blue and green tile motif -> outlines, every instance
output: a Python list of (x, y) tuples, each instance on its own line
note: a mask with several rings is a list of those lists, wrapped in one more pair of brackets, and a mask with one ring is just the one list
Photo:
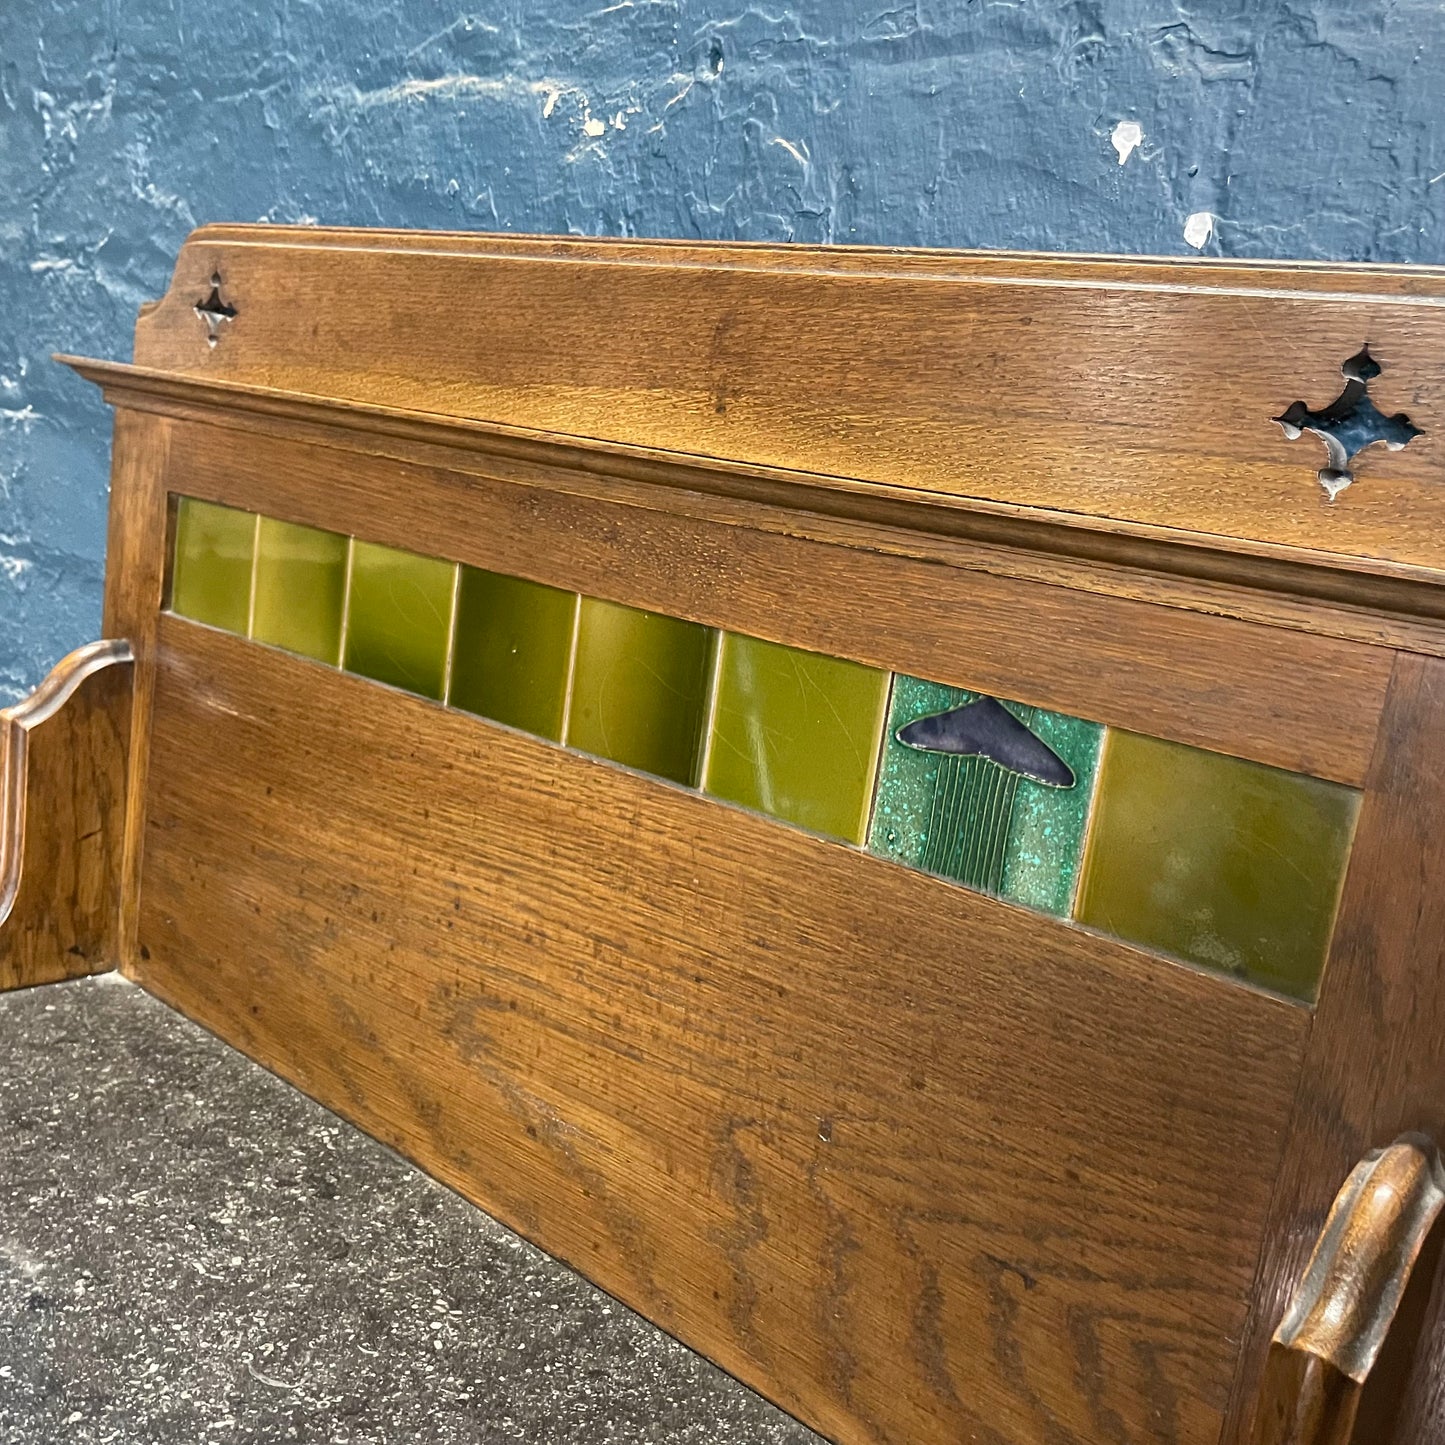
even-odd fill
[[(901, 742), (897, 734), (920, 721), (970, 705), (998, 706), (978, 694), (902, 674), (896, 675), (878, 781), (869, 846), (873, 852), (1059, 917), (1070, 914), (1103, 728), (1098, 724), (1014, 703), (1002, 707), (1065, 768), (1052, 783), (1024, 775), (1031, 763), (1015, 754), (997, 762), (987, 756), (938, 751)], [(1072, 784), (1060, 785), (1071, 774)]]

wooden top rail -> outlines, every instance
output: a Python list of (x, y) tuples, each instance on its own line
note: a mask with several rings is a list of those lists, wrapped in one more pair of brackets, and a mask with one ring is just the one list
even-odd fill
[[(567, 449), (579, 465), (653, 478), (661, 466), (687, 485), (792, 489), (792, 504), (863, 513), (911, 502), (915, 523), (1041, 549), (1327, 593), (1340, 591), (1396, 611), (1440, 616), (1439, 586), (1445, 562), (1445, 270), (839, 248), (756, 247), (218, 225), (197, 230), (182, 249), (168, 294), (141, 316), (133, 367), (76, 363), (120, 402), (180, 414), (200, 409), (299, 418), (321, 405), (354, 430), (426, 435), (532, 456), (539, 441)], [(1324, 487), (1317, 475), (1335, 464), (1309, 421), (1353, 386), (1380, 438)]]

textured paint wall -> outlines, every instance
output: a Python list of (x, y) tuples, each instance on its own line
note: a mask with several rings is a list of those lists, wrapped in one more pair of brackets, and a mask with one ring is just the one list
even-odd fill
[(1445, 9), (1438, 0), (1158, 3), (1141, 0), (789, 0), (747, 4), (700, 0), (501, 0), (469, 11), (433, 0), (247, 0), (0, 0), (0, 701), (21, 694), (66, 649), (96, 634), (102, 573), (109, 420), (95, 393), (46, 359), (53, 349), (127, 358), (136, 307), (164, 291), (175, 251), (191, 226), (220, 219), (722, 238), (1163, 253), (1205, 253), (1418, 262), (1445, 261)]

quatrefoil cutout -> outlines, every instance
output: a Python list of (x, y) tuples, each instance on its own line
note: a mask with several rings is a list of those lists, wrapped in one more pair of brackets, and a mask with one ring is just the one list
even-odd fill
[(194, 307), (195, 314), (206, 324), (208, 344), (214, 348), (219, 342), (222, 325), (233, 320), (238, 313), (237, 308), (223, 299), (221, 292), (222, 278), (218, 271), (211, 276), (211, 291), (209, 296), (197, 302)]
[(1421, 433), (1403, 412), (1387, 416), (1378, 410), (1368, 392), (1368, 383), (1381, 373), (1381, 365), (1371, 355), (1367, 344), (1340, 366), (1346, 383), (1338, 398), (1319, 411), (1314, 410), (1298, 399), (1274, 419), (1291, 441), (1308, 431), (1319, 437), (1326, 446), (1328, 465), (1318, 471), (1318, 479), (1331, 503), (1355, 478), (1349, 464), (1358, 453), (1379, 441), (1391, 450), (1399, 450)]

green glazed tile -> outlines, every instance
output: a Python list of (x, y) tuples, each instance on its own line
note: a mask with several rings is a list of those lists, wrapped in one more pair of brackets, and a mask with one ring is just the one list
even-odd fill
[(345, 589), (348, 539), (343, 535), (262, 517), (258, 530), (254, 598), (252, 608), (252, 635), (256, 640), (338, 666), (340, 658), (341, 624)]
[(694, 785), (702, 740), (713, 649), (713, 631), (700, 625), (585, 597), (581, 609), (566, 742), (573, 747), (673, 781)]
[(578, 595), (541, 584), (463, 566), (461, 579), (450, 696), (451, 705), (555, 741), (560, 740)]
[(704, 788), (708, 793), (854, 844), (863, 840), (876, 768), (888, 687), (888, 673), (855, 663), (730, 633), (724, 633)]
[(1358, 806), (1358, 793), (1340, 785), (1113, 729), (1105, 749), (1076, 914), (1080, 921), (1116, 936), (1307, 999), (1314, 993), (1328, 946)]
[(871, 851), (1057, 916), (1067, 915), (1072, 902), (1102, 731), (1098, 724), (1013, 703), (1004, 705), (1071, 767), (1076, 778), (1073, 788), (1050, 787), (1013, 773), (987, 759), (926, 752), (899, 743), (895, 733), (909, 722), (972, 702), (978, 694), (904, 675), (896, 675), (869, 841)]
[(183, 616), (245, 636), (248, 629), (256, 522), (256, 514), (184, 497), (178, 503), (170, 609)]
[(445, 689), (445, 667), (457, 565), (360, 540), (354, 544), (344, 662), (346, 670), (426, 697), (442, 700)]

